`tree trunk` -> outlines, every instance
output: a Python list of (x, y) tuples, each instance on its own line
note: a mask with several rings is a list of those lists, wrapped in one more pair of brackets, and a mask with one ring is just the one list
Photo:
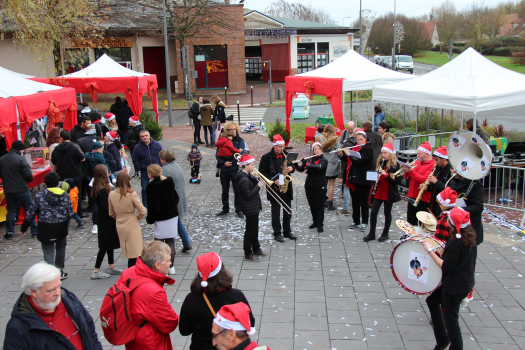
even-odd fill
[(60, 41), (54, 41), (53, 46), (53, 52), (54, 68), (55, 76), (59, 76), (63, 74), (61, 74), (62, 69), (61, 58)]

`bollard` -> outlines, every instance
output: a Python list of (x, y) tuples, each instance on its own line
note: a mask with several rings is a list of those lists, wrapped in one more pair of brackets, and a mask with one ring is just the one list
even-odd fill
[(240, 111), (239, 100), (237, 100), (237, 104), (238, 118), (238, 124), (240, 127), (241, 122), (240, 117)]
[(223, 88), (225, 89), (225, 98), (224, 102), (227, 106), (227, 87)]
[(251, 88), (251, 105), (253, 108), (253, 86), (249, 87)]
[(277, 95), (276, 93), (277, 97), (277, 100), (281, 100), (281, 91), (283, 91), (279, 88), (278, 90), (277, 88)]

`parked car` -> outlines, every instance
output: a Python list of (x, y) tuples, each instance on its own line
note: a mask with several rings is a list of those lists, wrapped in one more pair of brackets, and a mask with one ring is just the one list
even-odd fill
[(412, 56), (406, 55), (396, 55), (396, 59), (395, 70), (397, 71), (401, 70), (405, 70), (411, 73), (413, 73), (414, 68), (413, 65), (413, 60)]
[(386, 68), (391, 69), (392, 65), (392, 57), (390, 56), (383, 56), (381, 62), (383, 63), (381, 65)]

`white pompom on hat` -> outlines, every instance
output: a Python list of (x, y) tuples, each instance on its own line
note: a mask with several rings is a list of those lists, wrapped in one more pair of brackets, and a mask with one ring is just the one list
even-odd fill
[(196, 260), (199, 276), (202, 278), (201, 287), (208, 287), (208, 283), (207, 279), (213, 277), (219, 273), (222, 267), (222, 263), (221, 259), (217, 253), (211, 252), (199, 256)]
[(254, 335), (256, 331), (254, 327), (251, 327), (250, 314), (251, 310), (246, 304), (242, 302), (237, 303), (228, 305), (224, 305), (217, 313), (213, 321), (216, 325), (224, 329), (228, 330), (232, 329), (236, 331), (247, 331), (248, 335), (250, 336)]

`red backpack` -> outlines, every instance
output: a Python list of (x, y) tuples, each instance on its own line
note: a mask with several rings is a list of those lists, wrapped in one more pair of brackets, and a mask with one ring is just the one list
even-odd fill
[(134, 340), (137, 333), (147, 322), (147, 320), (137, 326), (133, 321), (131, 314), (131, 297), (133, 290), (140, 286), (152, 282), (147, 278), (139, 278), (134, 280), (128, 279), (125, 283), (117, 281), (109, 290), (105, 296), (100, 311), (100, 317), (102, 328), (104, 335), (108, 342), (114, 345), (124, 345)]

